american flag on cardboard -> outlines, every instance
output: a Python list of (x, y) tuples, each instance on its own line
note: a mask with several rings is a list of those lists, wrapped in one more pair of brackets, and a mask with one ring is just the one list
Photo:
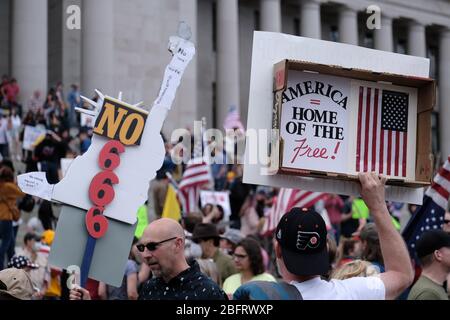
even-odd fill
[(444, 221), (445, 212), (447, 208), (450, 195), (450, 155), (444, 164), (434, 178), (432, 184), (425, 193), (422, 206), (418, 208), (409, 221), (402, 234), (403, 237), (407, 245), (411, 257), (417, 261), (415, 249), (416, 242), (421, 236), (423, 232), (435, 229), (442, 229)]
[(295, 207), (305, 208), (309, 208), (313, 206), (317, 201), (327, 196), (327, 193), (318, 192), (314, 192), (295, 189), (285, 188), (280, 188), (278, 195), (271, 208), (269, 214), (261, 231), (261, 235), (266, 235), (274, 231), (283, 215)]
[(407, 93), (364, 86), (360, 86), (359, 88), (356, 157), (356, 172), (375, 172), (389, 176), (400, 177), (405, 178), (407, 174), (407, 146), (409, 94)]

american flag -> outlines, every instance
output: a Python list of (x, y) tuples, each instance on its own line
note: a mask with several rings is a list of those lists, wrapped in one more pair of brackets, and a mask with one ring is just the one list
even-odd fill
[(243, 125), (240, 119), (240, 116), (238, 110), (235, 106), (231, 106), (229, 109), (223, 125), (226, 130), (229, 129), (233, 129), (237, 128), (243, 132), (245, 132), (244, 126)]
[(210, 166), (203, 155), (202, 148), (202, 144), (207, 144), (204, 140), (203, 130), (201, 131), (202, 138), (197, 140), (197, 142), (194, 147), (194, 155), (193, 159), (189, 160), (187, 164), (181, 180), (178, 186), (178, 198), (184, 215), (191, 212), (198, 211), (198, 206), (200, 191), (201, 188), (211, 186), (213, 182)]
[(309, 208), (313, 206), (317, 201), (323, 198), (327, 195), (326, 193), (306, 191), (302, 190), (286, 188), (281, 188), (265, 222), (264, 226), (260, 234), (266, 235), (274, 231), (283, 215), (290, 210), (295, 207), (305, 208)]
[(366, 172), (370, 171), (375, 172), (389, 176), (402, 177), (406, 177), (407, 157), (408, 106), (409, 95), (406, 93), (375, 88), (360, 86), (359, 91), (359, 104), (356, 155), (356, 172)]
[(423, 232), (434, 229), (441, 229), (444, 222), (444, 217), (446, 209), (448, 205), (448, 201), (450, 194), (450, 155), (447, 160), (434, 178), (432, 184), (426, 191), (424, 196), (423, 205), (419, 207), (410, 219), (402, 234), (402, 235), (405, 240), (411, 256), (417, 261), (415, 249), (416, 241), (419, 239)]

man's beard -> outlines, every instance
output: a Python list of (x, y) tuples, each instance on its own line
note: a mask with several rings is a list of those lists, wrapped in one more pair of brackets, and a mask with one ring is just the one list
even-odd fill
[(170, 274), (172, 271), (172, 269), (170, 268), (165, 268), (163, 269), (159, 263), (154, 261), (153, 260), (153, 264), (157, 267), (152, 267), (152, 263), (149, 263), (151, 262), (147, 260), (147, 263), (150, 267), (153, 277), (160, 278), (167, 278)]

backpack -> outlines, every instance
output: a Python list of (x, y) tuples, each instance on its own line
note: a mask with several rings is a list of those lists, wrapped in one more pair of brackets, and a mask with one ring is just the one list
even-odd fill
[(232, 299), (239, 300), (304, 300), (301, 294), (295, 286), (287, 283), (283, 281), (279, 282), (261, 281), (251, 281), (239, 287), (235, 292)]

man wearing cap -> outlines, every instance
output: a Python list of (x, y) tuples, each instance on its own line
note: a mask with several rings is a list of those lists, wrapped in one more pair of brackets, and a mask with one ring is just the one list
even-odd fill
[(304, 300), (319, 300), (394, 299), (404, 291), (411, 283), (414, 275), (407, 249), (401, 236), (393, 227), (389, 213), (385, 203), (385, 178), (381, 177), (374, 173), (360, 173), (359, 178), (361, 185), (361, 195), (370, 211), (378, 230), (380, 244), (386, 271), (378, 276), (368, 277), (357, 277), (344, 280), (336, 280), (326, 281), (321, 279), (320, 275), (326, 274), (329, 270), (329, 265), (327, 247), (327, 232), (324, 220), (318, 213), (312, 210), (306, 211), (297, 207), (284, 215), (277, 226), (274, 246), (278, 268), (284, 280), (297, 288)]
[(221, 277), (221, 282), (233, 274), (237, 273), (234, 263), (231, 257), (225, 254), (219, 249), (220, 239), (219, 234), (215, 225), (210, 223), (202, 223), (195, 226), (193, 233), (192, 240), (200, 245), (202, 249), (202, 258), (209, 259), (213, 259), (217, 266), (217, 268)]
[(29, 274), (23, 269), (11, 268), (0, 271), (0, 300), (31, 300), (34, 292), (33, 285)]
[(16, 255), (20, 255), (28, 258), (34, 263), (40, 267), (31, 270), (30, 275), (34, 285), (43, 293), (46, 289), (46, 275), (48, 271), (48, 253), (40, 252), (41, 246), (41, 238), (33, 233), (27, 233), (24, 237), (23, 246), (16, 249)]
[(220, 248), (225, 252), (230, 255), (232, 255), (237, 246), (237, 245), (243, 238), (243, 236), (239, 229), (229, 228), (221, 237), (220, 244)]
[(442, 230), (429, 230), (431, 231), (424, 232), (416, 244), (416, 249), (417, 255), (420, 260), (423, 269), (420, 277), (412, 288), (408, 296), (408, 300), (448, 300), (448, 296), (444, 288), (444, 283), (450, 272), (450, 234)]

